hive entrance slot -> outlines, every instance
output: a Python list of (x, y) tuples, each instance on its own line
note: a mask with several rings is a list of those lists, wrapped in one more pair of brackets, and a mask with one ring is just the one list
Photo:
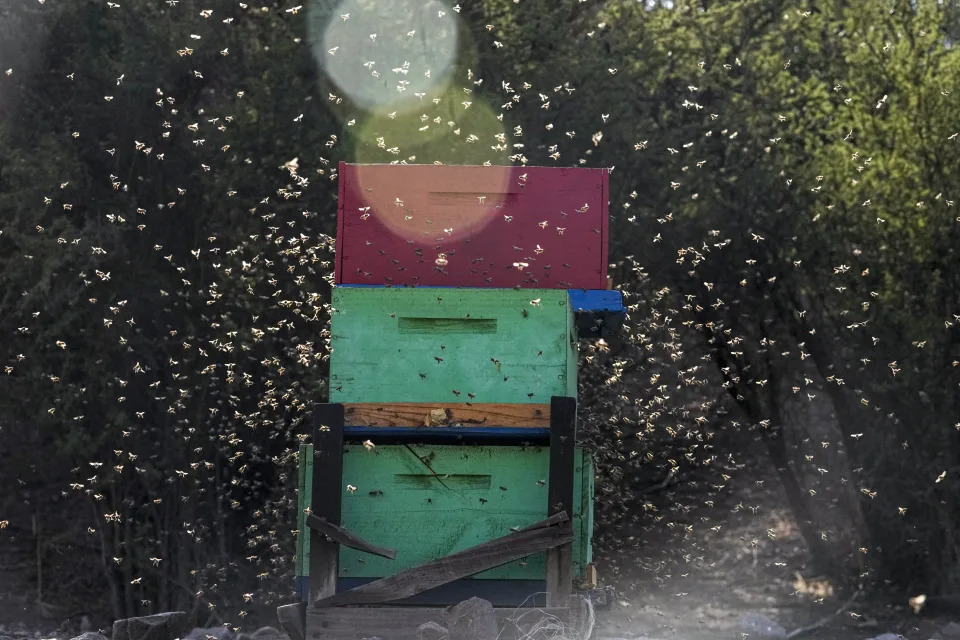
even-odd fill
[(398, 323), (400, 333), (407, 334), (437, 333), (444, 334), (484, 334), (497, 333), (497, 319), (467, 318), (444, 318), (400, 317)]
[(491, 485), (491, 475), (453, 474), (446, 475), (442, 474), (394, 474), (395, 483), (398, 488), (415, 489), (436, 489), (442, 486), (464, 490), (489, 490)]

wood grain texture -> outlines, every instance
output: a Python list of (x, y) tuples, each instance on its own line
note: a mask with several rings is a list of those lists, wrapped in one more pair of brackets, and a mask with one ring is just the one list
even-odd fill
[[(341, 522), (341, 492), (342, 482), (344, 410), (341, 404), (316, 404), (314, 410), (314, 428), (313, 432), (314, 460), (312, 472), (312, 490), (311, 513), (333, 523)], [(339, 560), (339, 545), (310, 528), (310, 602), (335, 594)]]
[(325, 520), (311, 514), (306, 518), (308, 526), (324, 535), (340, 545), (393, 560), (397, 554), (394, 550), (371, 544), (337, 525), (330, 523)]
[(306, 603), (292, 604), (279, 606), (277, 610), (278, 621), (283, 631), (289, 636), (291, 640), (305, 640), (306, 634)]
[[(447, 610), (437, 607), (372, 606), (368, 607), (311, 607), (307, 614), (307, 640), (359, 640), (375, 637), (393, 640), (419, 640), (417, 630), (420, 625), (432, 621), (444, 622)], [(534, 625), (546, 616), (552, 616), (566, 624), (569, 620), (569, 610), (565, 608), (537, 609), (508, 608), (495, 610), (499, 625), (503, 630), (499, 640), (516, 640), (527, 637), (536, 637), (530, 633)]]
[(539, 428), (549, 427), (550, 404), (418, 403), (344, 403), (346, 426), (404, 427), (436, 426), (490, 427)]
[[(545, 581), (541, 580), (521, 580), (515, 579), (497, 580), (465, 578), (451, 582), (408, 598), (391, 602), (390, 605), (435, 606), (450, 606), (473, 597), (485, 599), (495, 607), (546, 607)], [(338, 585), (338, 592), (342, 592), (373, 581), (371, 578), (341, 579)]]
[(584, 451), (575, 457), (575, 472), (577, 476), (574, 486), (574, 502), (579, 501), (579, 509), (575, 504), (574, 511), (579, 513), (580, 534), (573, 551), (572, 573), (575, 580), (586, 578), (587, 565), (593, 563), (592, 546), (594, 519), (595, 474), (593, 460), (589, 452)]
[(464, 578), (537, 552), (567, 544), (573, 540), (574, 533), (568, 518), (564, 517), (560, 523), (544, 521), (524, 531), (512, 533), (421, 565), (416, 566), (345, 592), (330, 596), (314, 602), (313, 606), (320, 607), (353, 604), (376, 604), (410, 597), (453, 581)]
[[(574, 501), (576, 422), (577, 399), (571, 397), (552, 397), (551, 403), (550, 452), (550, 488), (548, 494), (548, 514), (572, 513)], [(547, 552), (546, 563), (547, 605), (552, 606), (567, 602), (572, 591), (572, 571), (573, 547), (572, 540), (570, 544), (560, 545)]]
[(335, 283), (479, 286), (501, 287), (606, 289), (608, 226), (608, 170), (588, 168), (404, 165), (360, 165), (341, 163), (339, 181), (340, 190)]
[[(549, 447), (437, 445), (380, 445), (375, 446), (371, 451), (358, 444), (346, 444), (343, 457), (342, 526), (370, 542), (397, 550), (394, 561), (342, 547), (340, 551), (339, 576), (343, 578), (381, 578), (484, 542), (546, 518), (549, 486)], [(480, 580), (509, 579), (543, 580), (545, 576), (545, 553), (538, 553), (476, 575)], [(582, 571), (590, 547), (589, 528), (584, 526), (584, 506), (590, 507), (589, 499), (575, 500), (571, 512), (576, 534), (573, 563), (576, 576)], [(584, 477), (593, 476), (589, 456), (579, 449), (575, 450), (574, 491), (578, 496), (584, 488)], [(348, 484), (356, 488), (352, 493), (346, 490)]]
[(521, 533), (559, 524), (568, 521), (569, 517), (566, 511), (562, 511), (550, 515), (545, 519), (526, 526), (513, 529), (514, 533)]
[[(547, 402), (552, 395), (577, 395), (576, 333), (567, 291), (549, 290), (392, 288), (337, 288), (333, 290), (331, 327), (330, 400), (343, 403), (452, 402), (529, 404)], [(400, 323), (403, 318), (467, 318), (496, 320), (497, 333), (448, 333), (438, 324), (435, 332), (402, 333)]]
[(313, 453), (313, 444), (300, 444), (298, 451), (298, 499), (295, 577), (309, 576), (310, 556), (310, 532), (306, 523), (307, 513), (311, 508), (312, 503)]

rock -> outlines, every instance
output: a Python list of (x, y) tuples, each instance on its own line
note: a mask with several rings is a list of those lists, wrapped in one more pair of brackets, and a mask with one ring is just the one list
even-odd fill
[(253, 640), (288, 640), (288, 636), (281, 631), (271, 626), (265, 626), (252, 633), (250, 636)]
[(234, 635), (230, 629), (220, 626), (221, 627), (201, 628), (193, 628), (187, 635), (183, 636), (182, 640), (235, 640)]
[(71, 639), (72, 640), (108, 640), (105, 636), (99, 633), (95, 632), (87, 631), (78, 636)]
[(751, 639), (759, 638), (772, 639), (782, 639), (786, 638), (787, 632), (785, 628), (766, 616), (761, 614), (752, 612), (747, 614), (740, 619), (737, 626), (737, 630), (742, 633), (750, 634)]
[(418, 640), (449, 640), (450, 634), (449, 630), (438, 623), (432, 621), (418, 626)]
[(180, 637), (186, 629), (187, 615), (184, 611), (168, 612), (147, 616), (122, 619), (114, 622), (112, 640), (173, 640)]
[(902, 640), (903, 636), (893, 633), (885, 633), (868, 640)]
[(950, 622), (940, 629), (939, 634), (942, 640), (960, 640), (960, 624), (954, 622)]
[(498, 640), (498, 626), (492, 604), (484, 599), (473, 597), (447, 609), (446, 618), (446, 626), (449, 631), (449, 640)]

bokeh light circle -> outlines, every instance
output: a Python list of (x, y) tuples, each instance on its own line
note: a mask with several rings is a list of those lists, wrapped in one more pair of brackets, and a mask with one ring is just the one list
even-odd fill
[(312, 51), (318, 63), (343, 94), (358, 105), (374, 111), (404, 110), (419, 101), (415, 94), (430, 92), (444, 86), (456, 62), (458, 50), (458, 16), (448, 4), (440, 0), (342, 0), (333, 11), (315, 5), (309, 24)]
[[(500, 204), (510, 178), (509, 149), (500, 142), (505, 139), (504, 126), (493, 109), (482, 100), (473, 100), (469, 108), (464, 108), (456, 93), (451, 91), (438, 106), (428, 102), (421, 106), (422, 116), (419, 112), (397, 117), (374, 113), (361, 124), (357, 139), (365, 142), (355, 149), (355, 161), (359, 164), (357, 178), (366, 198), (378, 220), (397, 235), (409, 239), (435, 234), (446, 228), (453, 229), (457, 238), (470, 237), (492, 221), (491, 216), (478, 217), (472, 207), (434, 210), (428, 218), (421, 216), (405, 217), (405, 209), (397, 208), (394, 203), (397, 192), (366, 189), (363, 165), (403, 161), (409, 164), (479, 165), (486, 164), (504, 167), (503, 172), (486, 174), (497, 176), (488, 187), (490, 193), (484, 204), (494, 207)], [(410, 194), (416, 191), (415, 185), (411, 185)]]

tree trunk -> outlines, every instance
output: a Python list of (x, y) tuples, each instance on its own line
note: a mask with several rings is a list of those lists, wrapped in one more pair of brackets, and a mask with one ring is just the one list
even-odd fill
[(842, 579), (842, 564), (837, 562), (834, 555), (819, 534), (816, 519), (808, 496), (790, 465), (784, 431), (784, 423), (781, 404), (782, 400), (780, 376), (767, 361), (768, 395), (770, 426), (764, 433), (764, 441), (785, 491), (792, 511), (797, 521), (798, 526), (811, 554), (814, 566), (818, 573), (837, 579)]
[[(97, 532), (100, 543), (101, 566), (110, 591), (110, 599), (112, 614), (115, 619), (123, 618), (122, 605), (120, 592), (115, 570), (113, 568), (110, 563), (110, 556), (106, 536), (102, 526), (97, 526)], [(96, 504), (92, 499), (90, 503), (94, 514), (93, 523), (98, 524)]]
[(781, 422), (772, 422), (771, 426), (764, 434), (764, 442), (785, 491), (791, 509), (796, 519), (798, 527), (811, 554), (817, 572), (834, 578), (839, 578), (838, 571), (840, 567), (835, 563), (831, 553), (817, 531), (816, 521), (808, 497), (790, 466)]

